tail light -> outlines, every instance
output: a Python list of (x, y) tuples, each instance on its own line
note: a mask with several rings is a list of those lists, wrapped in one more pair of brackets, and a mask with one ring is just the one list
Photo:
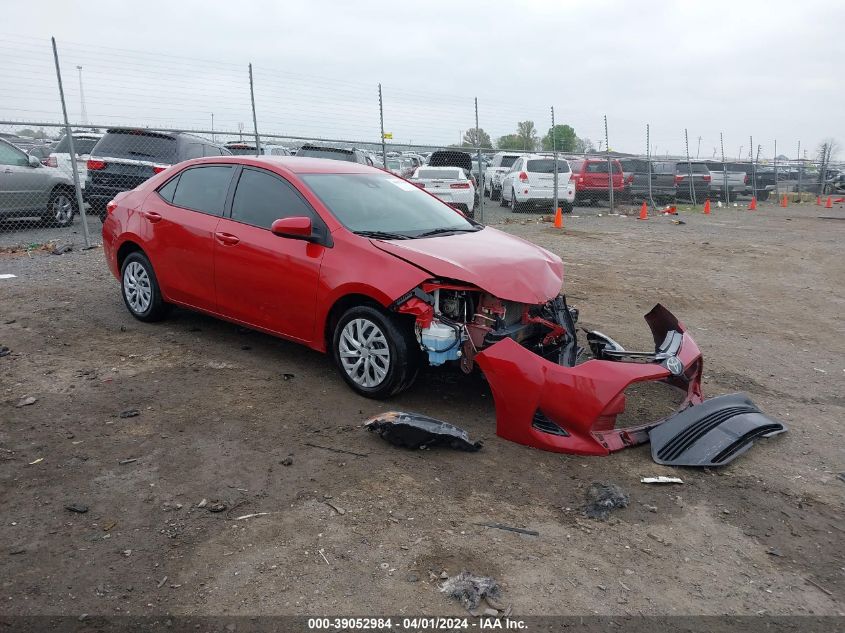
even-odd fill
[(155, 165), (154, 164), (153, 169), (154, 174), (156, 174), (160, 173), (169, 167), (165, 165)]
[(459, 183), (454, 183), (450, 184), (450, 188), (453, 189), (469, 189), (470, 187), (470, 183), (466, 182), (457, 182)]
[(748, 174), (745, 174), (744, 177), (744, 183), (746, 186), (749, 182), (749, 178)]
[(674, 179), (674, 184), (677, 185), (681, 183), (683, 179), (683, 176), (678, 174), (675, 174)]
[(107, 213), (111, 214), (116, 208), (117, 204), (115, 200), (112, 200), (107, 203), (106, 208)]
[(95, 171), (105, 169), (107, 163), (103, 160), (95, 159), (89, 159), (87, 162), (87, 169)]
[(527, 182), (528, 180), (528, 174), (524, 171), (519, 173), (518, 178), (521, 182)]
[(628, 184), (632, 184), (634, 179), (634, 175), (633, 174), (628, 177), (627, 182)]
[(708, 174), (703, 176), (703, 180), (708, 183), (711, 182), (712, 176)]
[(45, 164), (50, 167), (58, 167), (58, 164), (57, 159), (54, 155), (50, 155), (47, 159)]

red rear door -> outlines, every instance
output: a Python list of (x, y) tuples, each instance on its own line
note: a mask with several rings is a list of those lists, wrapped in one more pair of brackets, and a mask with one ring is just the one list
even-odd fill
[(327, 230), (311, 207), (292, 185), (277, 175), (265, 170), (249, 167), (242, 170), (235, 190), (230, 217), (223, 217), (215, 230), (214, 270), (218, 309), (222, 315), (253, 326), (307, 342), (313, 337), (317, 285), (325, 247), (317, 243), (274, 235), (269, 229), (273, 221), (285, 217), (306, 216), (312, 219), (316, 234), (327, 236)]
[(170, 300), (207, 311), (216, 311), (213, 268), (214, 233), (223, 212), (227, 193), (235, 167), (230, 165), (208, 165), (186, 169), (146, 198), (141, 215), (141, 226), (139, 230), (147, 236), (145, 245), (165, 297)]

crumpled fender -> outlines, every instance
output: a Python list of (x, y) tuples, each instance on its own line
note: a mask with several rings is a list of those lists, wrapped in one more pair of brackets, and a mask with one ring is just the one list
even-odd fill
[(685, 391), (685, 398), (679, 409), (702, 402), (701, 385), (702, 358), (699, 348), (680, 323), (663, 306), (657, 305), (646, 317), (657, 343), (671, 327), (682, 333), (682, 343), (677, 355), (684, 368), (683, 375), (675, 376), (661, 364), (590, 360), (573, 367), (566, 367), (542, 358), (510, 339), (504, 339), (477, 354), (475, 359), (487, 378), (495, 400), (498, 437), (548, 451), (588, 455), (602, 455), (648, 441), (648, 431), (663, 420), (635, 427), (615, 429), (616, 416), (625, 410), (625, 389), (632, 383), (649, 380), (661, 380)]

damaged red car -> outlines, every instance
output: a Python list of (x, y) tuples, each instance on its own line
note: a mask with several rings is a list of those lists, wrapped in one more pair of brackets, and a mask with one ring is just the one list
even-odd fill
[(119, 194), (108, 206), (103, 226), (104, 253), (111, 271), (120, 281), (123, 300), (131, 315), (143, 321), (161, 320), (172, 305), (193, 309), (331, 353), (345, 382), (360, 395), (383, 399), (410, 387), (421, 365), (457, 364), (466, 373), (478, 365), (489, 381), (497, 406), (497, 434), (510, 440), (555, 451), (600, 455), (647, 440), (647, 431), (659, 421), (637, 427), (616, 428), (616, 416), (625, 409), (625, 388), (638, 381), (663, 381), (681, 393), (681, 408), (700, 402), (701, 354), (683, 326), (661, 305), (645, 316), (655, 338), (654, 351), (632, 353), (599, 332), (588, 332), (590, 359), (577, 342), (577, 313), (562, 296), (563, 265), (559, 257), (534, 244), (473, 221), (429, 193), (390, 173), (354, 163), (319, 159), (236, 156), (196, 159), (168, 168), (131, 191)]

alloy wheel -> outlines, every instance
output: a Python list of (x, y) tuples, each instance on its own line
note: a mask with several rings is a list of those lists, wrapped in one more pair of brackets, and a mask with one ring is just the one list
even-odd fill
[(64, 225), (68, 224), (72, 221), (74, 210), (73, 204), (70, 198), (64, 194), (58, 194), (53, 198), (52, 207), (53, 218), (56, 223), (60, 225)]
[(147, 311), (151, 303), (152, 295), (152, 289), (149, 275), (146, 269), (138, 261), (132, 261), (126, 266), (123, 276), (123, 290), (127, 303), (132, 311), (138, 314), (142, 314)]
[(355, 383), (363, 387), (370, 388), (376, 387), (382, 383), (387, 376), (390, 365), (390, 352), (386, 337), (378, 325), (368, 319), (362, 318), (356, 318), (347, 323), (341, 333), (339, 340), (339, 355), (344, 371)]

